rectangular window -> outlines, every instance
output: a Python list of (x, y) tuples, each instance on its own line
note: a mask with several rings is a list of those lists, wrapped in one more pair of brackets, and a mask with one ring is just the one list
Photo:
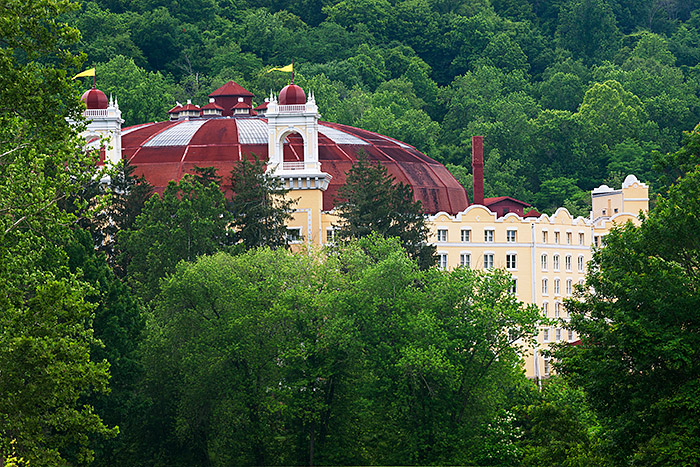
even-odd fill
[(544, 360), (544, 376), (550, 376), (551, 368), (550, 361), (548, 360)]
[(484, 254), (484, 269), (492, 269), (494, 266), (494, 254), (490, 254), (486, 253), (488, 254)]
[(555, 279), (554, 282), (554, 293), (555, 295), (559, 295), (560, 293), (560, 281), (559, 279)]
[(543, 331), (543, 342), (549, 342), (549, 328), (544, 328)]
[(543, 231), (542, 234), (542, 242), (546, 244), (548, 240), (548, 233), (547, 231)]
[(548, 302), (544, 302), (542, 307), (543, 313), (543, 315), (545, 318), (548, 317)]
[(566, 235), (567, 244), (570, 245), (572, 242), (572, 234), (571, 232), (567, 232)]
[(548, 293), (548, 283), (546, 278), (542, 279), (542, 293), (543, 295), (547, 295)]
[(572, 270), (571, 265), (572, 267), (571, 261), (571, 257), (572, 256), (568, 255), (565, 258), (565, 265), (566, 271), (570, 271)]
[(515, 230), (507, 230), (507, 236), (506, 238), (507, 242), (515, 243), (517, 240), (517, 231)]
[(572, 293), (572, 280), (570, 279), (568, 279), (566, 283), (566, 294), (570, 296)]
[(579, 256), (577, 265), (578, 267), (578, 272), (584, 272), (584, 258), (583, 256)]
[(559, 244), (560, 238), (560, 233), (558, 232), (554, 232), (554, 242), (555, 244)]
[(512, 279), (511, 282), (509, 289), (509, 292), (512, 294), (517, 294), (517, 279)]
[(568, 330), (568, 339), (569, 341), (573, 341), (574, 339), (574, 334), (572, 330)]
[(441, 253), (439, 254), (438, 255), (438, 264), (439, 268), (444, 270), (447, 269), (448, 262), (448, 255), (445, 253)]
[(556, 318), (560, 318), (561, 316), (561, 303), (559, 302), (555, 302), (554, 317)]
[(547, 254), (542, 254), (541, 257), (541, 264), (542, 270), (547, 270)]
[(329, 243), (333, 243), (335, 240), (335, 233), (336, 233), (335, 229), (331, 228), (330, 228), (326, 230), (326, 242)]
[(488, 243), (490, 243), (494, 242), (494, 230), (484, 230), (484, 241)]
[(466, 268), (470, 268), (471, 264), (471, 255), (469, 254), (463, 253), (461, 254), (460, 255), (460, 264), (461, 266)]
[(555, 331), (555, 340), (556, 342), (560, 342), (562, 339), (562, 329), (560, 328), (556, 328)]
[(560, 270), (559, 269), (559, 255), (557, 254), (553, 256), (553, 269), (556, 271)]
[(440, 242), (447, 242), (447, 233), (448, 233), (447, 229), (438, 229), (437, 234), (437, 241)]
[(466, 229), (462, 229), (464, 230), (461, 230), (461, 242), (467, 243), (465, 242), (470, 242), (471, 232), (471, 230)]
[(594, 236), (594, 245), (597, 247), (599, 247), (599, 236)]
[(517, 268), (516, 261), (516, 254), (507, 254), (506, 257), (506, 269), (515, 269)]
[(287, 228), (286, 234), (287, 242), (290, 243), (298, 243), (302, 241), (302, 228), (300, 227), (296, 227), (294, 228)]
[(579, 233), (579, 245), (584, 245), (584, 233)]

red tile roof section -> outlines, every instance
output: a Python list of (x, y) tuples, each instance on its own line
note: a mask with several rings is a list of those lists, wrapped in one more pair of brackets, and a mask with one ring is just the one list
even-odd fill
[[(319, 122), (322, 127), (332, 128), (352, 135), (369, 144), (353, 144), (337, 143), (330, 138), (319, 133), (319, 158), (322, 170), (333, 177), (323, 196), (323, 209), (329, 211), (337, 204), (337, 191), (346, 181), (346, 175), (361, 150), (367, 153), (371, 160), (380, 161), (397, 181), (412, 185), (415, 199), (422, 201), (425, 213), (432, 214), (442, 211), (454, 214), (465, 210), (469, 204), (465, 190), (447, 170), (443, 165), (429, 158), (412, 147), (369, 131), (333, 123)], [(205, 122), (195, 133), (187, 146), (171, 147), (155, 147), (143, 146), (150, 138), (179, 122), (165, 122), (143, 125), (126, 132), (122, 138), (123, 155), (137, 167), (136, 174), (145, 176), (158, 192), (162, 192), (170, 180), (178, 179), (195, 165), (202, 167), (213, 166), (224, 179), (224, 187), (230, 191), (228, 175), (241, 157), (250, 158), (253, 153), (263, 160), (268, 158), (267, 143), (240, 144), (236, 118), (213, 118)], [(303, 140), (299, 135), (293, 134), (288, 137), (284, 150), (285, 160), (301, 160), (303, 156)], [(257, 118), (265, 123), (265, 118)]]

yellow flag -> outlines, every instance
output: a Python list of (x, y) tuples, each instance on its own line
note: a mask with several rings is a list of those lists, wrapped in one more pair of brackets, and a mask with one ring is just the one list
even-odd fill
[(293, 72), (293, 64), (291, 64), (283, 67), (273, 68), (267, 71), (268, 73), (273, 71), (292, 72)]
[(95, 75), (95, 69), (93, 66), (93, 68), (86, 70), (80, 73), (79, 73), (72, 78), (73, 80), (77, 78), (84, 77), (90, 77), (90, 76), (94, 77)]

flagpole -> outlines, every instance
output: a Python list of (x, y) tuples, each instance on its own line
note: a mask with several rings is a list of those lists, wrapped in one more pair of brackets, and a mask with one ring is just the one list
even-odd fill
[(294, 78), (294, 72), (293, 61), (292, 59), (292, 64), (291, 79), (291, 83), (289, 84), (294, 84), (293, 80)]

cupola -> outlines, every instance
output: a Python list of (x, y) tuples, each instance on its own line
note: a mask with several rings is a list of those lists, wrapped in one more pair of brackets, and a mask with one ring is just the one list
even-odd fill
[(306, 96), (302, 88), (296, 85), (292, 82), (281, 90), (279, 94), (279, 105), (302, 105), (306, 103)]
[(105, 94), (101, 91), (93, 87), (87, 91), (81, 96), (81, 100), (86, 104), (88, 110), (108, 109), (109, 102)]
[(179, 118), (180, 110), (181, 112), (183, 105), (176, 101), (176, 105), (171, 109), (168, 112), (170, 120), (178, 120)]
[(210, 98), (209, 103), (201, 108), (203, 118), (204, 116), (209, 118), (214, 117), (221, 117), (224, 110), (224, 108), (215, 103), (215, 98)]

